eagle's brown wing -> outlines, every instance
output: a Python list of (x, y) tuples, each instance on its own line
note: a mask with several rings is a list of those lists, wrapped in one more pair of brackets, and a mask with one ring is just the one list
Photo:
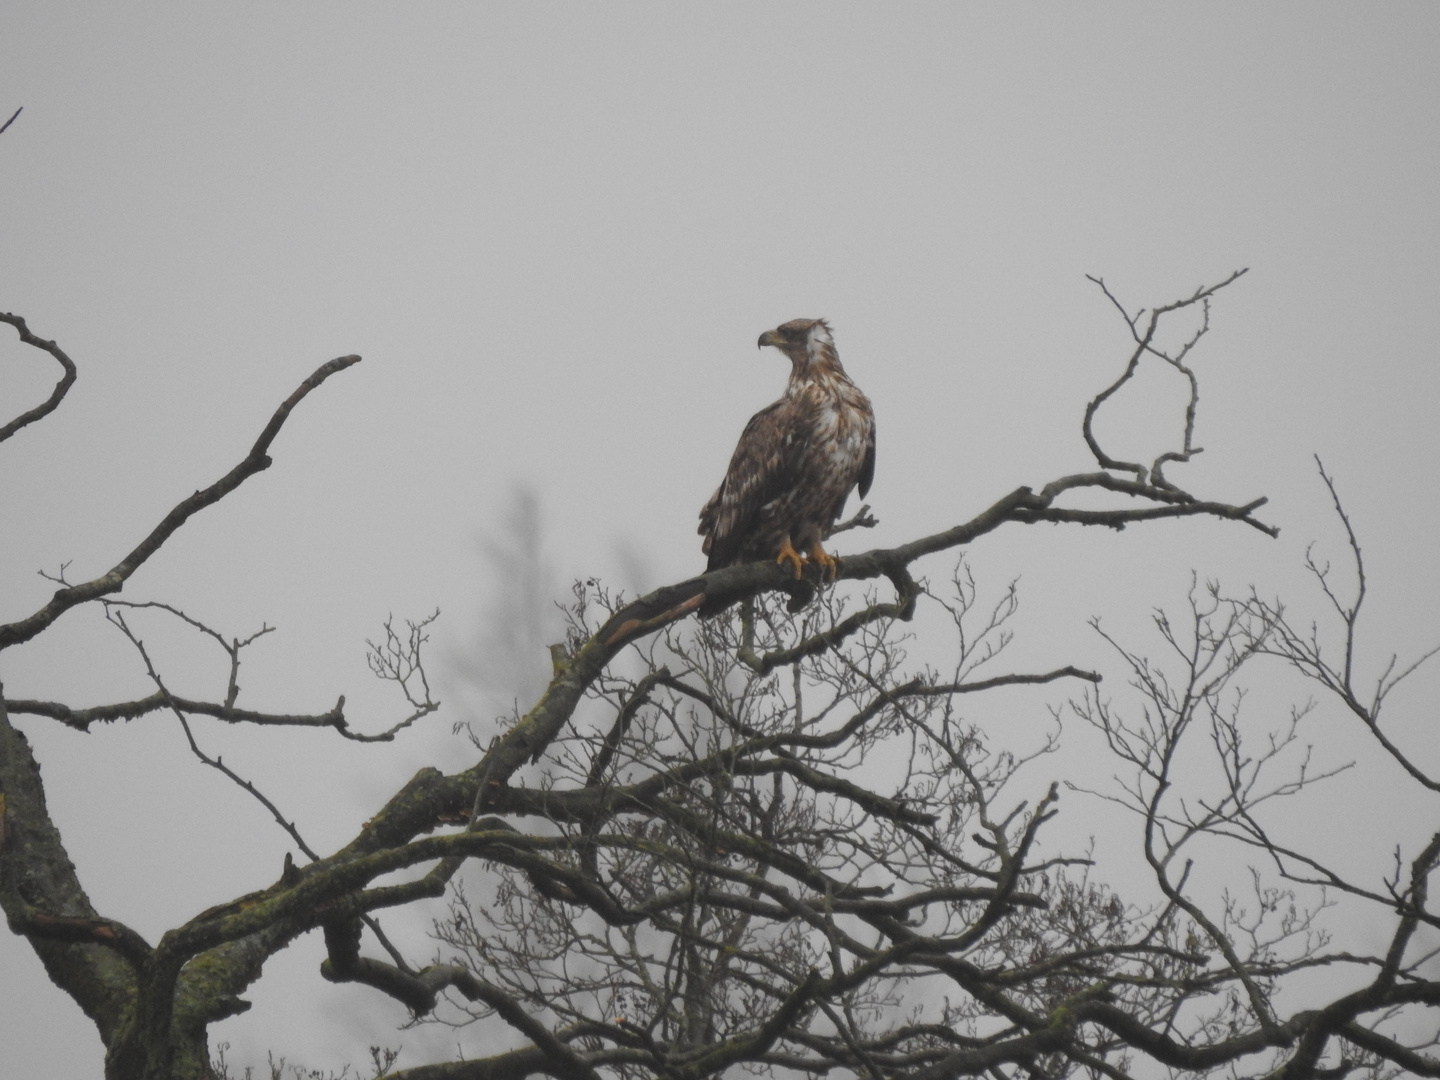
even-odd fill
[(740, 560), (745, 546), (759, 523), (763, 508), (798, 483), (798, 464), (812, 423), (799, 413), (797, 400), (785, 397), (755, 414), (745, 426), (723, 481), (701, 511), (699, 533), (707, 538), (701, 548), (709, 556), (707, 571), (731, 565)]
[(873, 419), (873, 412), (870, 412), (871, 421), (866, 446), (864, 459), (857, 480), (857, 486), (859, 497), (863, 499), (870, 489), (874, 475), (876, 455), (876, 429)]

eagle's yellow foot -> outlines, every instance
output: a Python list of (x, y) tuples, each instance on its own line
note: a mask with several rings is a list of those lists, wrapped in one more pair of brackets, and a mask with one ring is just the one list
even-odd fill
[(790, 540), (787, 536), (783, 541), (780, 551), (775, 560), (777, 564), (787, 564), (791, 566), (794, 579), (799, 579), (802, 575), (802, 558), (792, 545)]
[(824, 551), (818, 541), (811, 548), (809, 554), (810, 560), (820, 567), (822, 580), (835, 581), (838, 575), (839, 559)]

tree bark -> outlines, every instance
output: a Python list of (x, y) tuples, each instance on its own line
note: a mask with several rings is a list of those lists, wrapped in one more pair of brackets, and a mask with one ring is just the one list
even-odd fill
[(23, 734), (12, 726), (0, 700), (0, 904), (13, 931), (27, 938), (54, 983), (67, 992), (93, 1021), (108, 1049), (127, 1022), (137, 983), (134, 967), (123, 956), (117, 939), (127, 931), (104, 922), (92, 906), (47, 809), (38, 765)]

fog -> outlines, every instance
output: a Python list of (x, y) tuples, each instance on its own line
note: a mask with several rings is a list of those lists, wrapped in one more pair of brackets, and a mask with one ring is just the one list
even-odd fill
[[(301, 403), (272, 447), (273, 466), (185, 526), (125, 587), (125, 599), (169, 601), (231, 637), (276, 627), (244, 653), (242, 705), (320, 713), (344, 693), (354, 726), (376, 732), (403, 718), (407, 705), (365, 669), (365, 639), (441, 609), (430, 646), (439, 710), (392, 744), (356, 745), (323, 732), (237, 730), (197, 721), (197, 739), (272, 797), (320, 853), (342, 845), (418, 767), (464, 768), (495, 722), (544, 680), (550, 601), (592, 574), (634, 592), (702, 570), (695, 523), (747, 417), (778, 395), (787, 370), (756, 334), (792, 317), (828, 317), (845, 367), (875, 403), (879, 446), (872, 531), (838, 538), (839, 550), (894, 544), (966, 520), (1007, 491), (1092, 467), (1078, 427), (1085, 403), (1124, 368), (1130, 332), (1088, 274), (1098, 276), (1132, 310), (1165, 303), (1249, 267), (1216, 301), (1198, 351), (1200, 456), (1169, 471), (1188, 491), (1237, 503), (1264, 495), (1279, 540), (1227, 521), (1163, 522), (1118, 533), (1049, 526), (988, 536), (967, 553), (978, 578), (995, 589), (1021, 578), (1015, 664), (1108, 663), (1086, 619), (1140, 634), (1152, 606), (1182, 601), (1194, 572), (1322, 608), (1302, 569), (1308, 545), (1343, 568), (1346, 542), (1314, 460), (1331, 470), (1368, 558), (1366, 678), (1440, 640), (1435, 537), (1440, 528), (1440, 364), (1440, 10), (1432, 5), (1005, 6), (809, 4), (65, 5), (18, 0), (0, 18), (0, 120), (24, 109), (0, 140), (0, 304), (74, 357), (80, 380), (58, 412), (0, 445), (0, 622), (28, 616), (55, 590), (37, 570), (85, 581), (115, 565), (177, 501), (240, 461), (277, 405), (322, 361), (351, 352), (364, 356)], [(50, 807), (96, 908), (150, 936), (276, 879), (291, 842), (254, 800), (194, 759), (173, 719), (158, 715), (81, 734), (36, 716), (16, 716), (42, 763)], [(367, 1060), (367, 1045), (406, 1046), (400, 1065), (484, 1050), (479, 1031), (399, 1030), (405, 1010), (371, 991), (320, 980), (321, 943), (312, 934), (267, 967), (250, 1012), (213, 1029), (235, 1063), (261, 1065), (270, 1051), (324, 1070)], [(101, 1075), (101, 1042), (22, 941), (0, 934), (0, 1072), (61, 1078)], [(5, 695), (91, 705), (151, 692), (135, 652), (98, 612), (82, 607), (0, 662)], [(1102, 419), (1117, 451), (1154, 457), (1173, 436), (1184, 388), (1148, 369)], [(177, 692), (223, 695), (228, 662), (219, 650), (152, 618), (143, 631)], [(0, 422), (45, 398), (56, 366), (0, 326)], [(1373, 798), (1316, 823), (1368, 860), (1374, 827), (1421, 809)], [(1421, 732), (1436, 676), (1424, 670), (1393, 705), (1401, 734)], [(1076, 801), (1056, 842), (1098, 829)], [(419, 958), (430, 950), (419, 922), (395, 932)], [(954, 560), (938, 556), (920, 569), (943, 580)]]

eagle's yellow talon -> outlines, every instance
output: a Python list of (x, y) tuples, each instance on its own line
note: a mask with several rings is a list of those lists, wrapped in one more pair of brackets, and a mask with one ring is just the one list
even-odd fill
[(781, 549), (775, 560), (777, 564), (786, 564), (791, 565), (793, 577), (797, 579), (802, 578), (803, 568), (803, 561), (801, 556), (793, 547), (788, 537), (783, 540)]
[(837, 579), (840, 560), (825, 551), (817, 541), (810, 550), (810, 559), (821, 567), (821, 579), (833, 582)]

